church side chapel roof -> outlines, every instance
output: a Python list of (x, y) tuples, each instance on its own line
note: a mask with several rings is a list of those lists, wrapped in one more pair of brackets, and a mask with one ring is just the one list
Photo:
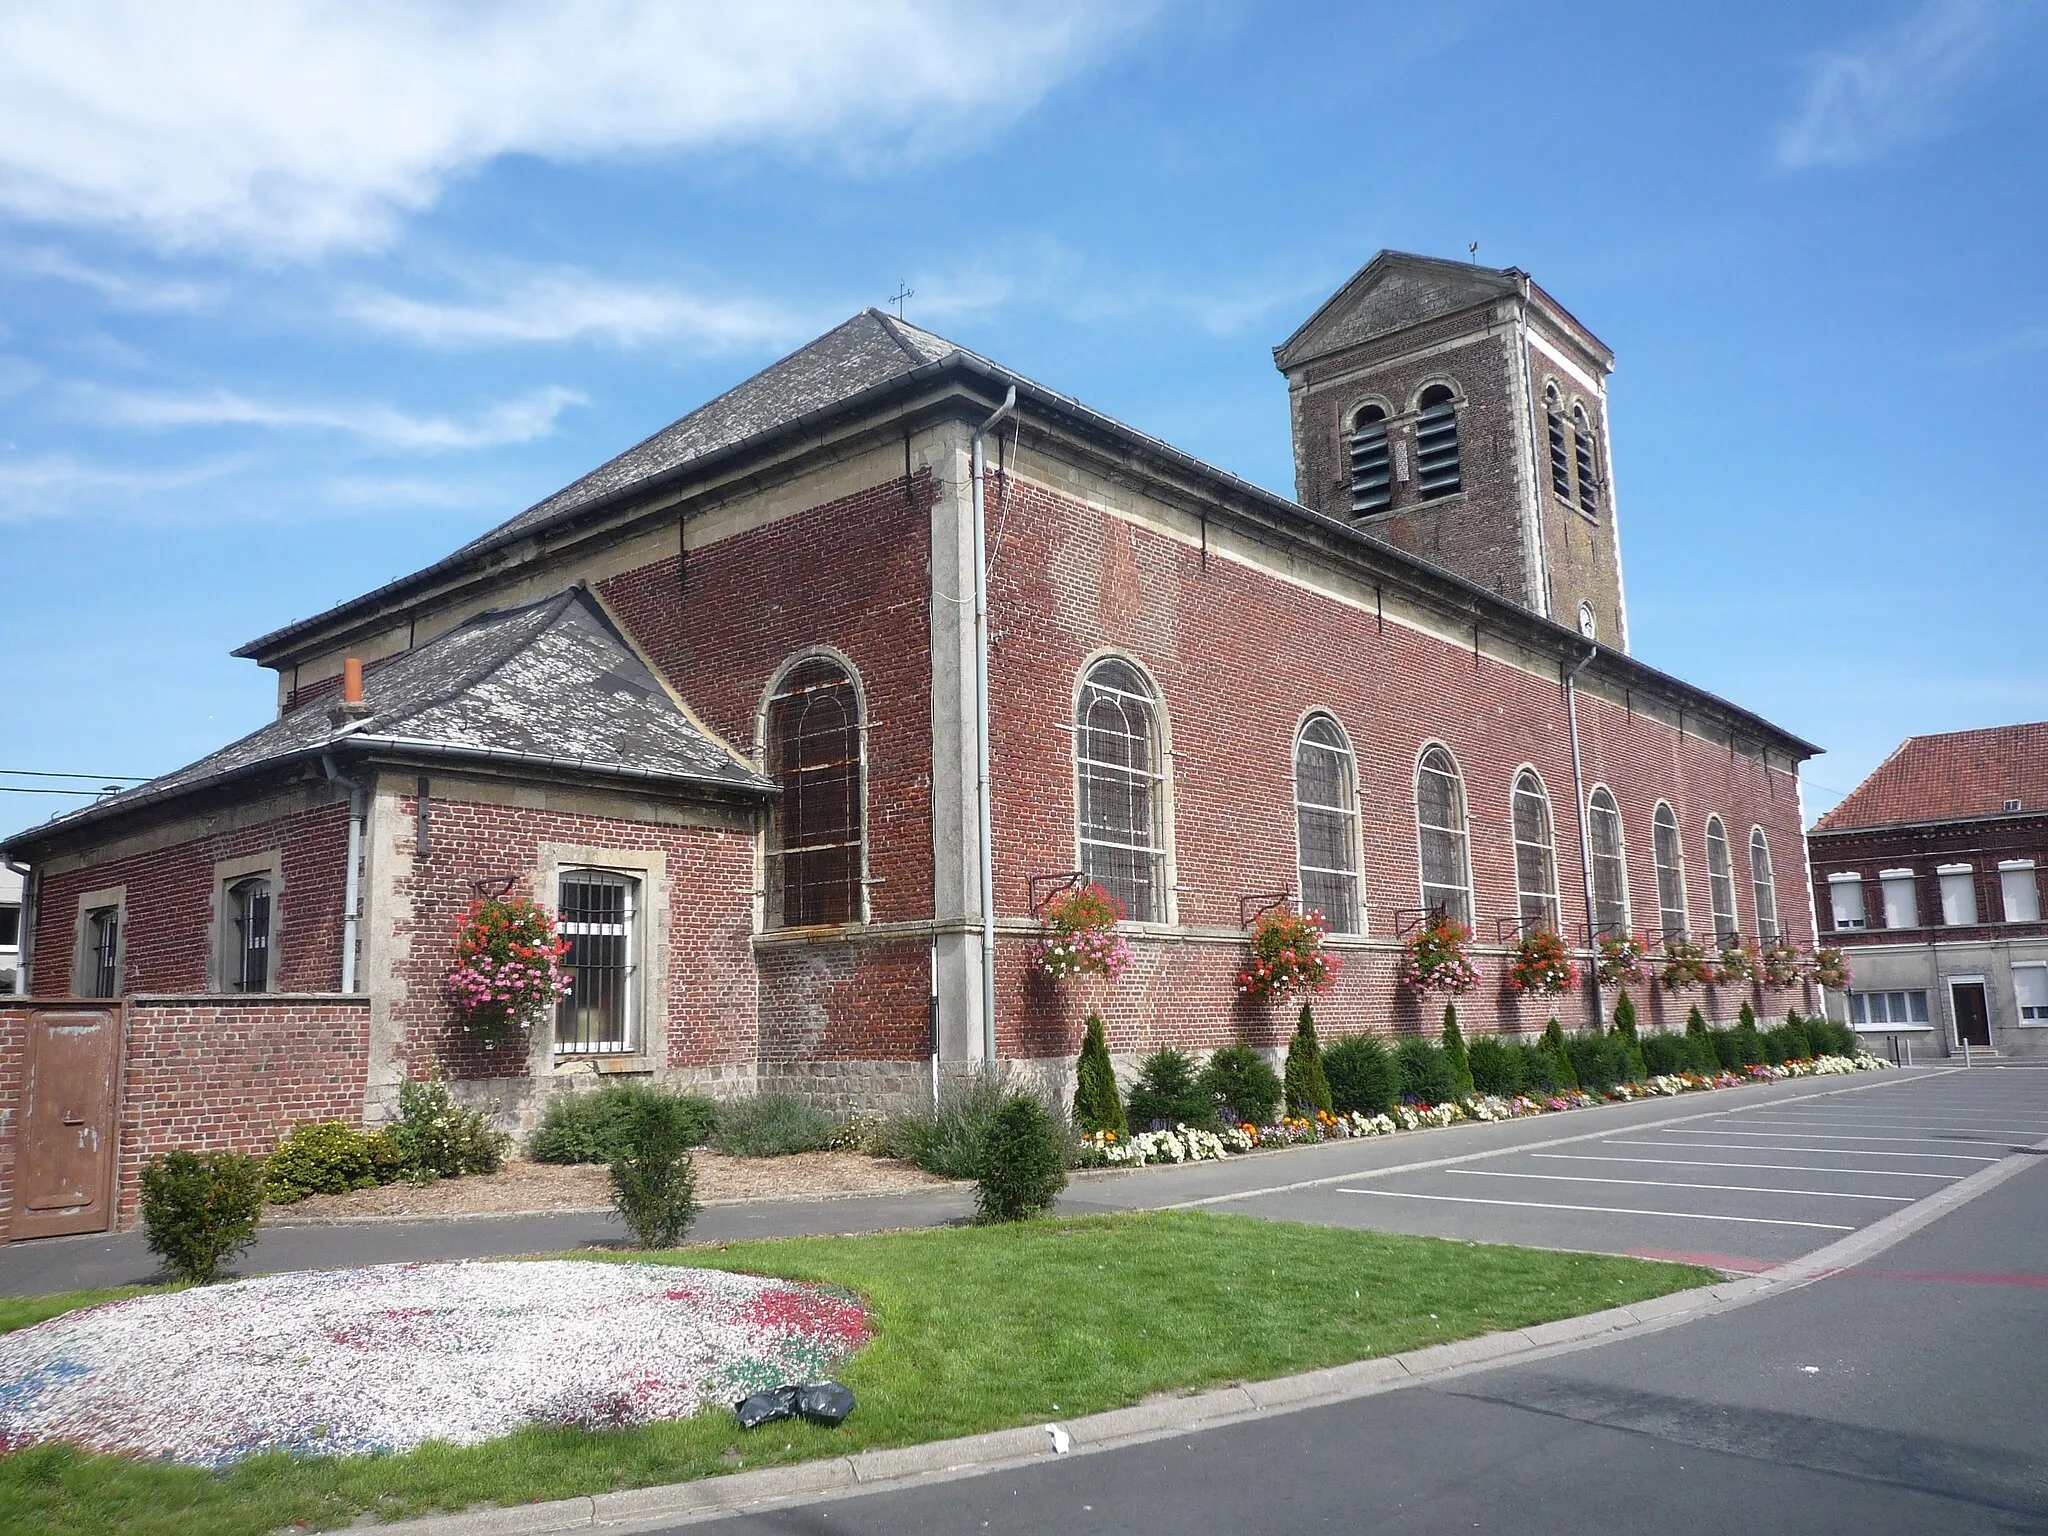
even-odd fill
[(2017, 800), (2022, 812), (2048, 811), (2048, 721), (1909, 737), (1872, 774), (1814, 824), (1816, 832), (1844, 831), (1904, 824), (1968, 819), (2007, 814), (2007, 802)]
[(34, 828), (13, 841), (24, 842), (263, 770), (346, 750), (492, 761), (698, 786), (750, 795), (771, 793), (771, 784), (689, 716), (615, 628), (594, 598), (580, 584), (537, 603), (481, 614), (443, 635), (365, 670), (366, 718), (337, 718), (332, 693), (308, 702), (208, 757)]

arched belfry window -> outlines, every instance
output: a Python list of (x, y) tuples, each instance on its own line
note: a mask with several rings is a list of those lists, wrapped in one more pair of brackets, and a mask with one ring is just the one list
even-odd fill
[(1416, 432), (1418, 493), (1423, 500), (1437, 499), (1458, 492), (1462, 485), (1456, 396), (1448, 386), (1440, 384), (1425, 389), (1419, 399)]
[(1337, 721), (1328, 714), (1314, 713), (1304, 722), (1297, 738), (1295, 764), (1299, 892), (1302, 910), (1321, 910), (1333, 932), (1352, 933), (1361, 931), (1358, 871), (1358, 818), (1353, 757), (1348, 740)]
[(1391, 483), (1387, 412), (1379, 405), (1367, 405), (1356, 415), (1350, 441), (1350, 464), (1353, 516), (1365, 516), (1386, 510), (1391, 504)]
[(1572, 459), (1561, 400), (1556, 385), (1546, 386), (1545, 396), (1550, 474), (1553, 492), (1556, 497), (1568, 503), (1572, 500)]
[(862, 735), (859, 694), (846, 668), (828, 657), (810, 657), (793, 666), (770, 695), (765, 721), (765, 768), (781, 793), (770, 814), (766, 861), (765, 923), (772, 928), (856, 922), (864, 920), (863, 853), (864, 829)]
[(1130, 663), (1114, 657), (1097, 661), (1086, 673), (1077, 702), (1076, 737), (1080, 861), (1083, 874), (1121, 901), (1127, 918), (1142, 922), (1166, 921), (1163, 752), (1156, 699), (1144, 675)]
[(1778, 928), (1773, 861), (1766, 836), (1762, 827), (1753, 827), (1750, 843), (1750, 856), (1753, 892), (1758, 938), (1766, 941), (1778, 937)]
[(1597, 515), (1599, 503), (1599, 480), (1597, 447), (1592, 429), (1583, 408), (1575, 406), (1573, 410), (1573, 434), (1578, 506), (1588, 516)]
[(1736, 936), (1738, 929), (1735, 889), (1730, 852), (1724, 824), (1718, 815), (1708, 818), (1705, 829), (1710, 898), (1716, 939), (1724, 941)]
[(1549, 803), (1542, 782), (1532, 770), (1524, 769), (1516, 777), (1512, 797), (1512, 819), (1520, 918), (1525, 932), (1541, 928), (1558, 932), (1561, 927), (1556, 883), (1553, 828)]
[(1688, 919), (1684, 880), (1684, 866), (1680, 833), (1675, 814), (1667, 803), (1659, 802), (1653, 820), (1653, 846), (1659, 902), (1660, 930), (1665, 939), (1684, 939), (1688, 930)]
[(1627, 889), (1623, 827), (1614, 796), (1603, 786), (1595, 788), (1589, 798), (1589, 831), (1594, 893), (1594, 922), (1600, 935), (1619, 936), (1628, 932), (1630, 923)]
[(1472, 920), (1467, 830), (1462, 775), (1448, 749), (1433, 745), (1422, 754), (1417, 769), (1416, 798), (1422, 903), (1426, 910), (1442, 912), (1467, 926)]

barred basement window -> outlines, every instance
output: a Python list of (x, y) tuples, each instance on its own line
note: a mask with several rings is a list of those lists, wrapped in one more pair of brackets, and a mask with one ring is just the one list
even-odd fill
[(1572, 500), (1571, 459), (1559, 394), (1554, 385), (1546, 388), (1546, 408), (1550, 470), (1553, 493), (1559, 499), (1568, 503)]
[(1593, 434), (1583, 409), (1575, 407), (1573, 413), (1574, 447), (1577, 481), (1577, 499), (1580, 510), (1590, 517), (1598, 514), (1598, 482), (1597, 457)]
[(609, 871), (578, 869), (562, 872), (559, 884), (557, 932), (570, 945), (563, 962), (572, 986), (557, 1008), (555, 1050), (567, 1054), (633, 1051), (638, 1028), (637, 975), (638, 881)]
[(1350, 446), (1352, 513), (1355, 518), (1386, 510), (1391, 504), (1391, 484), (1387, 419), (1385, 410), (1376, 405), (1369, 405), (1359, 412), (1354, 425)]
[(1300, 903), (1303, 910), (1321, 910), (1333, 932), (1354, 933), (1361, 930), (1357, 864), (1357, 815), (1353, 758), (1348, 740), (1335, 718), (1319, 712), (1310, 716), (1300, 730), (1295, 753), (1295, 786)]
[(1688, 930), (1688, 920), (1681, 839), (1675, 814), (1667, 803), (1659, 802), (1653, 818), (1653, 850), (1658, 890), (1661, 934), (1668, 940), (1685, 938)]
[(1705, 832), (1711, 906), (1716, 940), (1724, 942), (1738, 933), (1738, 922), (1731, 856), (1722, 819), (1715, 815), (1707, 820)]
[(84, 996), (112, 999), (120, 994), (120, 942), (121, 912), (118, 906), (93, 909), (86, 914), (86, 959)]
[(1524, 769), (1516, 779), (1512, 796), (1512, 821), (1520, 918), (1525, 932), (1540, 928), (1559, 931), (1560, 923), (1555, 874), (1554, 842), (1549, 801), (1540, 780), (1532, 770)]
[(849, 674), (834, 660), (813, 656), (791, 669), (770, 697), (766, 723), (767, 772), (781, 792), (770, 816), (766, 861), (765, 924), (771, 928), (847, 923), (864, 920), (863, 861), (864, 834), (862, 736), (859, 695)]
[(230, 945), (223, 968), (228, 990), (259, 993), (269, 990), (271, 975), (272, 888), (268, 879), (258, 876), (240, 880), (229, 887), (226, 894), (230, 919), (227, 936)]
[(1461, 773), (1447, 748), (1434, 745), (1423, 753), (1418, 765), (1416, 795), (1422, 901), (1426, 910), (1443, 913), (1468, 926), (1472, 920), (1467, 830)]
[(1127, 918), (1145, 923), (1166, 920), (1162, 754), (1155, 699), (1143, 675), (1128, 662), (1109, 657), (1089, 668), (1077, 704), (1076, 736), (1080, 863), (1085, 876), (1121, 901)]
[(1766, 835), (1760, 826), (1753, 828), (1750, 843), (1753, 895), (1759, 939), (1768, 941), (1777, 937), (1779, 932), (1775, 896), (1774, 867)]
[(1458, 492), (1461, 488), (1460, 455), (1456, 400), (1451, 388), (1436, 384), (1422, 393), (1416, 431), (1418, 486), (1421, 499), (1437, 499)]
[(1630, 930), (1622, 824), (1613, 795), (1604, 787), (1597, 787), (1589, 798), (1589, 825), (1593, 871), (1595, 922), (1599, 934), (1619, 936)]

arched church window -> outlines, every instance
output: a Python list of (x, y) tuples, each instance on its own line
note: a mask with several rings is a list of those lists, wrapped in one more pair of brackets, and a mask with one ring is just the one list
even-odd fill
[(783, 677), (769, 699), (766, 722), (766, 770), (781, 792), (771, 812), (767, 844), (765, 922), (770, 929), (864, 921), (864, 811), (861, 708), (858, 690), (848, 672), (833, 659), (813, 656), (800, 662)]

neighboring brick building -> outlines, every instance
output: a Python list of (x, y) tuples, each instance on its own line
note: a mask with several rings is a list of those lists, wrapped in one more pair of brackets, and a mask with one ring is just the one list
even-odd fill
[(1850, 990), (1829, 1000), (1831, 1015), (1886, 1043), (1893, 1053), (1960, 1055), (1966, 1041), (1974, 1054), (2048, 1057), (2048, 924), (2043, 923), (2039, 871), (2048, 864), (2048, 722), (1910, 737), (1850, 795), (1818, 820), (1808, 841), (1820, 921), (1852, 965)]
[[(994, 1053), (1016, 1072), (1063, 1078), (1088, 1007), (1102, 1008), (1116, 1053), (1283, 1041), (1293, 1013), (1235, 997), (1248, 910), (1307, 892), (1334, 915), (1346, 967), (1318, 1009), (1329, 1031), (1434, 1029), (1436, 1018), (1396, 982), (1404, 935), (1428, 907), (1461, 911), (1479, 934), (1484, 985), (1460, 1004), (1469, 1028), (1525, 1031), (1594, 1017), (1591, 988), (1535, 1006), (1502, 986), (1502, 948), (1526, 925), (1555, 925), (1583, 952), (1596, 928), (1812, 939), (1798, 780), (1807, 742), (1629, 657), (1606, 436), (1606, 349), (1521, 274), (1382, 254), (1285, 345), (1303, 505), (1254, 487), (914, 326), (868, 310), (437, 564), (242, 648), (278, 675), (280, 719), (220, 755), (12, 840), (5, 851), (31, 862), (31, 990), (217, 990), (240, 977), (255, 891), (269, 902), (261, 986), (369, 995), (365, 1109), (377, 1116), (403, 1074), (433, 1066), (525, 1119), (540, 1092), (608, 1071), (898, 1103)], [(614, 958), (527, 1052), (485, 1053), (458, 1030), (444, 992), (449, 923), (476, 890), (531, 892)], [(1031, 970), (1034, 891), (1081, 870), (1125, 899), (1138, 966), (1122, 980), (1054, 986)], [(1806, 987), (1641, 989), (1650, 1024), (1814, 1004)], [(983, 904), (976, 576), (986, 568), (989, 885)], [(362, 703), (335, 702), (349, 660), (367, 665)]]

